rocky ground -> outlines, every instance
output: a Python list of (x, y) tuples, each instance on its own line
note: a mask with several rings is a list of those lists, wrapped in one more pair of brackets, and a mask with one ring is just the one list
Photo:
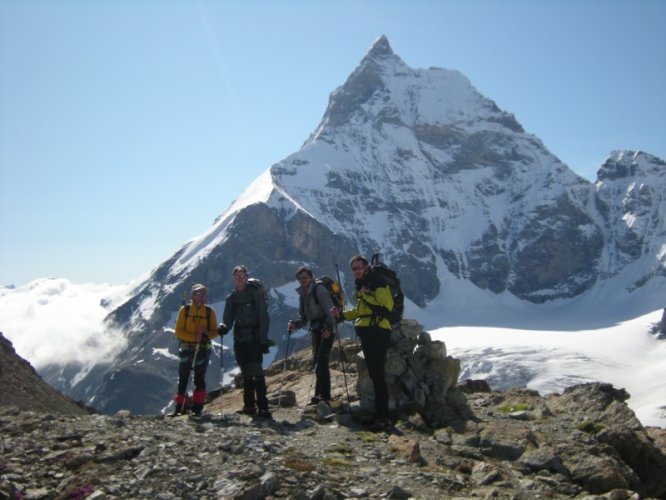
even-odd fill
[[(561, 395), (543, 397), (525, 388), (493, 393), (484, 382), (467, 382), (451, 393), (452, 403), (463, 417), (442, 428), (430, 428), (418, 414), (397, 414), (394, 428), (374, 433), (357, 421), (356, 403), (353, 399), (356, 374), (352, 365), (334, 363), (334, 400), (332, 413), (323, 406), (306, 407), (313, 384), (305, 351), (267, 370), (275, 420), (260, 420), (235, 413), (241, 407), (240, 389), (229, 390), (210, 401), (202, 418), (151, 416), (135, 416), (122, 412), (114, 416), (65, 414), (21, 409), (14, 405), (0, 409), (0, 499), (11, 498), (149, 498), (153, 499), (198, 498), (262, 499), (413, 498), (666, 498), (666, 429), (643, 428), (624, 402), (627, 394), (606, 384), (589, 384), (573, 387)], [(347, 388), (352, 399), (352, 413), (347, 405)]]

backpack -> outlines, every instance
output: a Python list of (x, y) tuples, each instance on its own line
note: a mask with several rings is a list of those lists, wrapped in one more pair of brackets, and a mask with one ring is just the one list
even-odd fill
[[(331, 297), (333, 305), (340, 313), (336, 321), (338, 323), (343, 322), (342, 310), (343, 312), (345, 299), (340, 285), (336, 280), (326, 275), (324, 275), (315, 279), (315, 285), (323, 285), (329, 293)], [(314, 295), (315, 301), (319, 304), (316, 293)]]
[(265, 303), (268, 303), (268, 298), (267, 291), (265, 286), (261, 280), (257, 278), (247, 278), (247, 285), (254, 289), (260, 290), (263, 299)]
[[(207, 330), (210, 330), (210, 323), (211, 307), (207, 305), (204, 307), (206, 308), (206, 312)], [(184, 321), (186, 323), (190, 313), (190, 310), (191, 304), (187, 304), (183, 307), (185, 307), (184, 313), (185, 317)]]
[(402, 319), (404, 310), (404, 294), (401, 288), (400, 280), (395, 272), (383, 263), (379, 261), (379, 253), (375, 253), (372, 257), (370, 265), (370, 271), (381, 278), (389, 287), (393, 298), (394, 306), (392, 310), (386, 316), (392, 326), (399, 323)]

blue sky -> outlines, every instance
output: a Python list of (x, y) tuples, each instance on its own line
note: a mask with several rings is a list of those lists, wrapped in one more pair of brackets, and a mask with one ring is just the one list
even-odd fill
[(0, 0), (0, 285), (21, 285), (40, 277), (66, 278), (78, 283), (125, 283), (157, 266), (190, 239), (205, 231), (241, 191), (267, 167), (299, 149), (323, 116), (330, 92), (343, 83), (379, 35), (386, 34), (395, 52), (412, 68), (439, 67), (459, 70), (485, 95), (511, 114), (570, 167), (590, 180), (612, 149), (640, 149), (666, 159), (666, 3), (658, 0), (496, 1), (350, 0), (221, 1), (136, 0), (98, 1)]

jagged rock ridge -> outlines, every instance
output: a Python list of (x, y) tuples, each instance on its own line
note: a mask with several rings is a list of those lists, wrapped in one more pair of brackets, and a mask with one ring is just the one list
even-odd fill
[(17, 355), (10, 341), (0, 332), (0, 385), (3, 389), (3, 406), (16, 408), (25, 411), (40, 411), (68, 415), (78, 415), (89, 414), (89, 410), (51, 387), (42, 379), (28, 362)]

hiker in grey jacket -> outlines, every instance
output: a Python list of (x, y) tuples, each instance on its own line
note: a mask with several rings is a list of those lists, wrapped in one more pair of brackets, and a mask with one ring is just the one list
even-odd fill
[(223, 321), (218, 328), (218, 332), (223, 335), (233, 328), (234, 348), (234, 353), (243, 378), (244, 400), (244, 406), (241, 412), (247, 414), (270, 418), (267, 397), (267, 388), (262, 366), (263, 360), (263, 355), (269, 352), (269, 341), (268, 336), (269, 320), (267, 299), (263, 285), (257, 280), (248, 280), (246, 267), (238, 264), (233, 271), (234, 290), (227, 296), (223, 316)]
[(330, 354), (335, 337), (336, 329), (336, 322), (331, 313), (333, 303), (329, 292), (324, 285), (316, 283), (312, 272), (307, 266), (301, 266), (295, 274), (300, 286), (296, 289), (299, 295), (299, 318), (288, 322), (288, 330), (290, 334), (294, 331), (308, 325), (312, 343), (313, 363), (315, 370), (316, 382), (315, 393), (309, 404), (316, 404), (322, 400), (330, 404), (331, 394), (331, 387), (329, 363)]

